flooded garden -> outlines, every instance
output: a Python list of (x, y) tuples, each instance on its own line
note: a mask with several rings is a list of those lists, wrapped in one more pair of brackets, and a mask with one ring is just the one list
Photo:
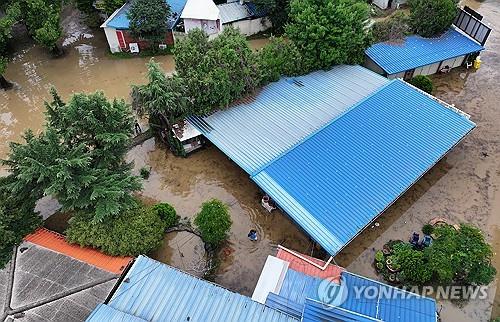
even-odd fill
[[(496, 251), (494, 264), (500, 271), (500, 113), (498, 85), (500, 81), (500, 27), (500, 3), (495, 0), (487, 0), (482, 2), (466, 1), (466, 4), (479, 11), (494, 30), (481, 57), (484, 65), (477, 71), (457, 69), (448, 74), (434, 76), (435, 90), (434, 95), (470, 114), (477, 127), (470, 135), (423, 177), (380, 217), (343, 250), (334, 260), (351, 271), (368, 277), (377, 278), (372, 264), (375, 252), (391, 239), (408, 239), (411, 234), (434, 217), (443, 217), (453, 223), (470, 222), (484, 230)], [(215, 282), (240, 293), (251, 295), (267, 255), (274, 253), (278, 243), (309, 255), (315, 250), (312, 241), (284, 215), (277, 211), (270, 214), (260, 205), (261, 192), (242, 170), (214, 146), (209, 146), (185, 158), (175, 157), (153, 138), (129, 150), (127, 159), (134, 162), (135, 172), (144, 167), (151, 169), (150, 177), (143, 182), (143, 189), (139, 197), (147, 203), (167, 202), (174, 206), (181, 218), (193, 219), (205, 200), (216, 198), (228, 204), (233, 222), (228, 241), (220, 253), (220, 265), (214, 275)], [(65, 99), (73, 93), (101, 90), (109, 97), (129, 99), (130, 85), (145, 83), (147, 58), (118, 59), (108, 54), (108, 48), (103, 32), (86, 28), (76, 11), (68, 11), (66, 21), (62, 23), (67, 27), (66, 56), (54, 60), (41, 48), (21, 39), (18, 43), (17, 53), (8, 67), (5, 77), (16, 85), (10, 91), (0, 91), (0, 158), (6, 157), (9, 142), (18, 140), (25, 129), (30, 128), (36, 131), (43, 127), (44, 100), (49, 98), (48, 90), (53, 85)], [(162, 247), (149, 255), (154, 258), (196, 275), (200, 270), (199, 263), (204, 253), (202, 241), (195, 235), (183, 231), (166, 234)], [(458, 304), (443, 301), (441, 315), (444, 321), (483, 321), (500, 316), (500, 292), (496, 292), (496, 285), (491, 285), (489, 301), (473, 301)], [(68, 215), (58, 214), (46, 220), (47, 227), (63, 232)], [(154, 57), (166, 71), (173, 71), (174, 67), (172, 56)], [(246, 233), (255, 228), (260, 239), (255, 242), (249, 240)], [(253, 48), (262, 46), (267, 40), (252, 40)], [(42, 205), (47, 211), (55, 208), (52, 202)]]

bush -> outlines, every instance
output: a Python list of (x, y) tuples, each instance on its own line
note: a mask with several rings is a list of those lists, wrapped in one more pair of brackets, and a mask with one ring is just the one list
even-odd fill
[(432, 80), (427, 76), (423, 75), (419, 75), (412, 78), (409, 82), (409, 83), (418, 88), (426, 92), (427, 93), (432, 94), (433, 89), (433, 85)]
[(379, 250), (379, 252), (378, 250), (375, 254), (375, 260), (378, 262), (382, 262), (384, 260), (384, 256), (383, 252)]
[(232, 224), (228, 209), (228, 206), (221, 201), (216, 199), (213, 199), (202, 204), (202, 209), (196, 216), (194, 221), (201, 233), (202, 239), (207, 243), (213, 246), (217, 246), (227, 239), (227, 234), (229, 231)]
[(160, 203), (155, 205), (151, 208), (153, 212), (157, 214), (162, 220), (165, 224), (166, 225), (166, 229), (170, 228), (178, 224), (179, 222), (180, 217), (178, 216), (174, 207), (167, 203)]
[(414, 285), (423, 285), (427, 283), (431, 280), (433, 274), (426, 264), (426, 260), (423, 252), (412, 249), (414, 248), (409, 244), (406, 243), (402, 244), (394, 245), (394, 253), (392, 256), (394, 262), (404, 274), (405, 279), (404, 283)]
[(426, 224), (422, 227), (422, 231), (424, 235), (431, 235), (433, 232), (434, 231), (434, 227), (430, 224)]
[(262, 83), (264, 84), (278, 80), (282, 76), (294, 76), (307, 71), (300, 68), (302, 67), (301, 60), (301, 55), (298, 49), (292, 42), (280, 37), (276, 38), (270, 38), (270, 43), (263, 47), (258, 53), (257, 59), (262, 77)]
[(375, 42), (395, 41), (403, 39), (406, 35), (410, 34), (411, 29), (409, 23), (409, 19), (408, 15), (402, 12), (398, 12), (398, 13), (391, 17), (385, 20), (378, 22), (374, 23), (372, 29), (372, 34)]
[(142, 208), (138, 208), (113, 218), (109, 218), (105, 221), (101, 223), (92, 223), (92, 215), (86, 214), (79, 214), (70, 219), (69, 223), (69, 227), (66, 231), (67, 239), (70, 243), (75, 243), (81, 246), (87, 246), (99, 248), (105, 253), (115, 256), (136, 256), (142, 254), (146, 254), (159, 246), (162, 242), (166, 225), (157, 214), (149, 209)]
[(145, 178), (145, 180), (149, 178), (150, 174), (150, 169), (146, 168), (147, 167), (142, 167), (140, 170), (140, 175), (144, 180)]
[(458, 4), (459, 0), (410, 0), (408, 3), (410, 7), (410, 24), (414, 32), (424, 37), (431, 37), (439, 35), (446, 31), (452, 24), (457, 14)]

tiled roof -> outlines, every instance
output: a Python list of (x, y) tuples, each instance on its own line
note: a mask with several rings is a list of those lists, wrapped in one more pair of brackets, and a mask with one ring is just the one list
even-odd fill
[(25, 237), (25, 241), (27, 241), (46, 248), (56, 252), (64, 254), (73, 258), (110, 272), (120, 275), (133, 258), (131, 257), (127, 257), (109, 256), (95, 249), (87, 247), (82, 247), (78, 245), (68, 243), (63, 235), (57, 233), (44, 228), (40, 228), (33, 233)]
[[(324, 279), (330, 279), (337, 282), (340, 280), (340, 276), (344, 269), (336, 265), (330, 264), (323, 270), (300, 258), (288, 251), (279, 248), (276, 257), (285, 261), (289, 262), (289, 268), (307, 275)], [(325, 266), (326, 262), (300, 253), (300, 257), (301, 256), (321, 266)]]

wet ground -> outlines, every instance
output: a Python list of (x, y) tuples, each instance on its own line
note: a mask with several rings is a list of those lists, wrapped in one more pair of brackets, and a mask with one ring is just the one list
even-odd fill
[[(500, 81), (500, 34), (493, 32), (482, 55), (483, 65), (479, 71), (458, 70), (446, 75), (434, 77), (436, 86), (435, 95), (469, 113), (477, 125), (477, 129), (440, 162), (382, 216), (377, 220), (379, 224), (367, 229), (337, 256), (336, 261), (351, 271), (376, 278), (372, 265), (374, 250), (390, 239), (404, 239), (430, 219), (439, 216), (458, 222), (464, 221), (476, 224), (484, 230), (494, 245), (496, 252), (500, 251), (500, 191), (500, 114), (498, 85)], [(213, 146), (198, 152), (186, 159), (174, 157), (152, 139), (133, 149), (128, 158), (136, 162), (136, 170), (143, 166), (152, 167), (151, 177), (144, 183), (143, 199), (148, 202), (165, 201), (175, 206), (181, 216), (191, 218), (195, 215), (204, 200), (218, 198), (229, 204), (233, 223), (229, 243), (222, 253), (222, 264), (215, 281), (233, 290), (249, 295), (252, 291), (267, 255), (274, 253), (274, 247), (278, 242), (302, 252), (310, 253), (312, 244), (288, 219), (279, 213), (267, 214), (260, 206), (258, 189), (245, 173)], [(93, 32), (78, 24), (73, 12), (68, 19), (71, 45), (67, 48), (67, 56), (53, 60), (39, 47), (20, 42), (23, 49), (9, 66), (5, 77), (16, 83), (16, 89), (6, 92), (0, 91), (0, 157), (5, 157), (8, 141), (18, 139), (25, 128), (41, 129), (43, 120), (43, 100), (47, 98), (48, 88), (54, 84), (65, 98), (73, 92), (102, 90), (110, 97), (128, 98), (130, 84), (144, 82), (146, 58), (114, 59), (108, 55), (104, 35), (100, 32)], [(199, 269), (194, 263), (200, 256), (200, 240), (186, 233), (166, 235), (163, 247), (151, 256), (194, 273)], [(442, 314), (444, 321), (484, 321), (500, 315), (500, 292), (495, 296), (496, 286), (490, 288), (491, 301), (470, 302), (460, 307), (443, 301)], [(470, 1), (466, 3), (479, 11), (495, 30), (500, 30), (500, 1), (487, 0), (481, 3)], [(168, 72), (173, 69), (173, 61), (169, 55), (156, 58)], [(252, 227), (258, 231), (261, 239), (254, 243), (245, 237)], [(49, 218), (52, 226), (63, 229), (64, 216)], [(495, 264), (500, 271), (500, 255), (495, 254)], [(256, 40), (253, 45), (262, 46), (263, 40)]]

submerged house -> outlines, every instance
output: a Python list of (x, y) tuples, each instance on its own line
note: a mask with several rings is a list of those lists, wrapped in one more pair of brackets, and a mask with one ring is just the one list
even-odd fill
[(338, 266), (287, 249), (280, 246), (276, 256), (268, 256), (254, 292), (252, 298), (270, 307), (304, 321), (376, 321), (395, 322), (404, 321), (435, 322), (439, 319), (436, 310), (436, 303), (434, 299), (420, 296), (386, 284), (349, 272)]
[[(122, 7), (116, 10), (101, 26), (105, 33), (111, 53), (124, 52), (137, 52), (149, 47), (149, 45), (146, 41), (139, 39), (134, 39), (131, 35), (129, 29), (129, 24), (130, 22), (127, 15), (131, 5), (130, 1), (125, 3)], [(166, 0), (166, 3), (169, 5), (171, 13), (167, 23), (168, 30), (165, 36), (164, 43), (159, 45), (161, 49), (166, 48), (166, 45), (172, 45), (174, 41), (173, 31), (179, 22), (181, 13), (186, 3), (186, 0)]]
[(376, 43), (367, 49), (364, 66), (390, 79), (401, 78), (408, 80), (417, 75), (429, 75), (441, 72), (447, 72), (456, 67), (465, 66), (472, 67), (472, 63), (483, 49), (491, 30), (491, 29), (469, 12), (461, 10), (452, 27), (438, 38), (426, 38), (416, 35), (407, 36), (400, 41)]
[(221, 32), (225, 27), (232, 27), (240, 30), (243, 35), (250, 36), (265, 30), (271, 27), (271, 23), (264, 12), (257, 9), (256, 5), (251, 2), (237, 1), (229, 1), (225, 3), (217, 5), (211, 0), (188, 0), (184, 10), (181, 16), (184, 22), (184, 27), (186, 33), (195, 28), (201, 29), (211, 36), (214, 36)]
[(328, 253), (333, 256), (337, 254), (414, 184), (470, 132), (475, 126), (468, 115), (399, 79), (390, 80), (360, 66), (339, 65), (328, 71), (318, 71), (304, 76), (282, 79), (265, 87), (255, 95), (230, 108), (202, 117), (191, 117), (187, 120), (211, 142), (243, 169), (262, 190), (286, 214)]

